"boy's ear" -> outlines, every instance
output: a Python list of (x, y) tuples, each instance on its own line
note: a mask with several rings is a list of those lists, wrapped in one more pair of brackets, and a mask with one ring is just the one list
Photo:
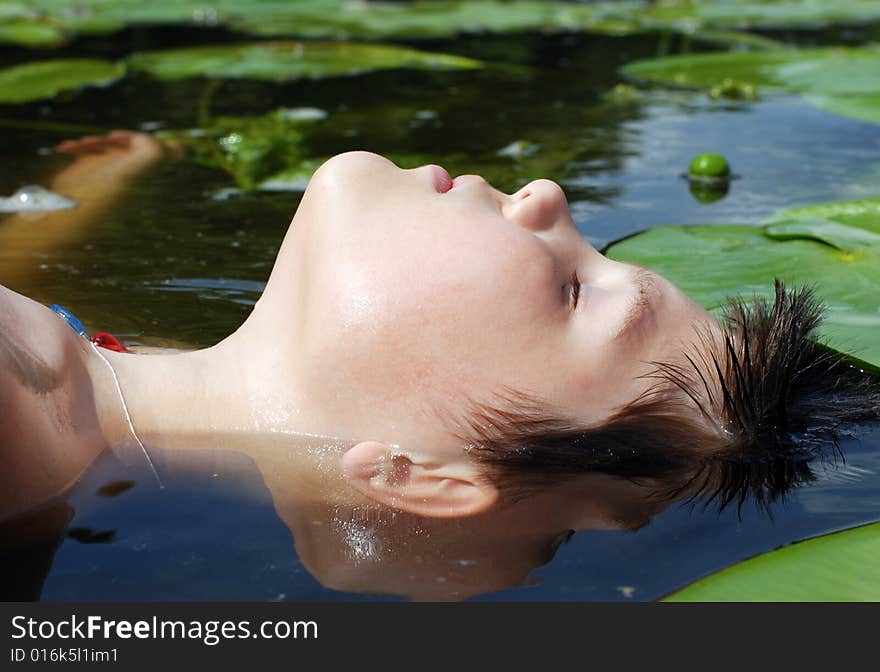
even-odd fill
[(374, 441), (367, 441), (356, 444), (344, 454), (342, 460), (344, 477), (354, 488), (372, 500), (393, 508), (428, 517), (460, 517), (478, 514), (490, 508), (498, 499), (497, 489), (482, 478), (477, 464), (466, 455), (446, 457), (433, 455), (415, 455), (392, 449), (386, 444)]

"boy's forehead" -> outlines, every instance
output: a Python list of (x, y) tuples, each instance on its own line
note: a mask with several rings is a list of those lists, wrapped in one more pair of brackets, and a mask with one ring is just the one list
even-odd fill
[(630, 356), (641, 363), (642, 368), (636, 379), (641, 382), (637, 387), (639, 394), (660, 391), (666, 385), (666, 392), (680, 392), (709, 411), (709, 407), (716, 396), (717, 366), (723, 362), (725, 347), (725, 328), (715, 316), (700, 306), (677, 289), (679, 304), (675, 312), (671, 313), (666, 321), (658, 322), (652, 338), (642, 343), (641, 349), (633, 351)]
[(712, 426), (719, 427), (722, 407), (722, 397), (721, 380), (727, 365), (728, 334), (723, 325), (712, 315), (705, 310), (701, 319), (695, 320), (692, 335), (680, 343), (677, 352), (673, 352), (668, 358), (657, 364), (654, 375), (656, 379), (664, 381), (670, 388), (680, 394), (692, 409)]

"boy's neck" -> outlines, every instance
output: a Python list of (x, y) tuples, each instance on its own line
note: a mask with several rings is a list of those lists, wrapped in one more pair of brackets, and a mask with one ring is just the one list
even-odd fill
[[(259, 427), (259, 419), (246, 401), (251, 384), (235, 342), (228, 339), (210, 348), (183, 353), (139, 355), (100, 350), (100, 353), (113, 368), (133, 426), (139, 438), (146, 442), (161, 442), (164, 436), (204, 435), (256, 431)], [(112, 380), (116, 399), (113, 407), (122, 420), (120, 396)], [(126, 433), (131, 433), (126, 420)]]
[[(233, 454), (245, 456), (260, 473), (286, 523), (303, 500), (337, 504), (363, 501), (342, 479), (339, 456), (353, 443), (348, 439), (310, 432), (312, 419), (282, 401), (284, 396), (273, 382), (279, 378), (273, 358), (265, 355), (265, 349), (246, 347), (253, 339), (234, 334), (217, 345), (201, 350), (176, 354), (137, 355), (100, 350), (115, 371), (137, 438), (142, 442), (160, 476), (168, 471), (209, 473), (214, 460), (223, 460), (227, 468), (242, 464)], [(114, 450), (119, 457), (144, 462), (142, 448), (136, 445), (123, 413), (118, 391), (103, 379), (101, 399), (110, 410), (107, 437), (115, 436)]]

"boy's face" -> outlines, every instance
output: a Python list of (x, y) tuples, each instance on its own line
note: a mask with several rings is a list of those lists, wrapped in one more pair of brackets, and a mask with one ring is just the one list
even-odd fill
[[(588, 423), (602, 421), (616, 407), (635, 398), (650, 382), (636, 378), (650, 369), (649, 360), (674, 359), (693, 338), (695, 327), (718, 322), (669, 282), (652, 272), (603, 257), (575, 229), (562, 188), (547, 180), (535, 180), (510, 196), (499, 192), (478, 176), (459, 176), (452, 187), (444, 170), (432, 165), (404, 171), (375, 153), (353, 152), (334, 157), (316, 172), (305, 194), (279, 258), (295, 272), (296, 336), (306, 369), (301, 372), (320, 402), (353, 414), (369, 399), (388, 430), (406, 430), (392, 418), (413, 417), (412, 411), (468, 398), (488, 402), (504, 385), (544, 400), (560, 412)], [(375, 437), (394, 441), (396, 436)]]

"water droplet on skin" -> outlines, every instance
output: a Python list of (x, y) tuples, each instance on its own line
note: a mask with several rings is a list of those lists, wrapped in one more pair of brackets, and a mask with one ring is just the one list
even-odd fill
[(369, 561), (376, 562), (380, 560), (382, 548), (376, 530), (356, 520), (347, 520), (335, 515), (332, 522), (347, 547), (347, 554), (350, 560), (356, 563)]

